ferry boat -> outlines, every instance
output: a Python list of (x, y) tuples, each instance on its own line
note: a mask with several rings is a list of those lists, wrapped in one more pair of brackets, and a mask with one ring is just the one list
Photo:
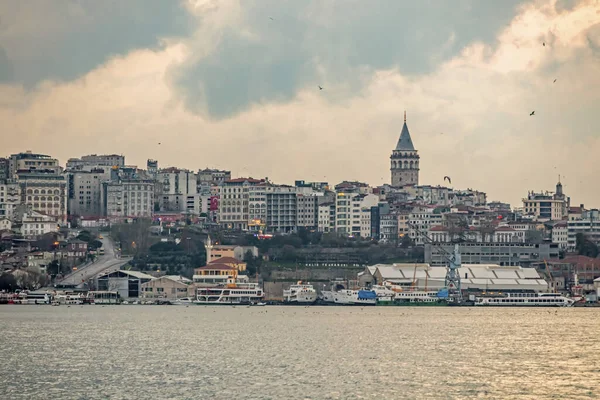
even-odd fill
[(378, 299), (378, 305), (410, 306), (443, 306), (447, 305), (448, 292), (447, 289), (441, 289), (439, 290), (422, 290), (400, 291), (394, 291), (394, 296), (390, 299)]
[(80, 294), (62, 294), (60, 295), (55, 295), (54, 298), (55, 301), (62, 305), (80, 305), (84, 304), (84, 296)]
[(377, 295), (374, 291), (370, 290), (364, 290), (362, 289), (358, 290), (344, 289), (332, 293), (333, 303), (339, 305), (377, 305)]
[(230, 282), (212, 287), (197, 287), (195, 304), (214, 305), (236, 305), (261, 303), (264, 293), (261, 287), (256, 283), (239, 283), (231, 280)]
[(300, 280), (297, 284), (289, 286), (291, 287), (283, 291), (283, 299), (284, 303), (293, 304), (314, 304), (317, 300), (317, 293), (313, 286), (309, 284), (303, 284)]
[(558, 293), (509, 293), (501, 295), (476, 297), (474, 304), (476, 306), (515, 306), (538, 307), (569, 307), (573, 305), (575, 301)]

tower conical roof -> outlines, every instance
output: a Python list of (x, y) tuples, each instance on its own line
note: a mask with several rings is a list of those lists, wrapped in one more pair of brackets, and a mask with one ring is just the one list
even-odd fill
[(395, 150), (411, 151), (415, 151), (408, 128), (407, 129), (406, 118), (406, 112), (403, 127)]

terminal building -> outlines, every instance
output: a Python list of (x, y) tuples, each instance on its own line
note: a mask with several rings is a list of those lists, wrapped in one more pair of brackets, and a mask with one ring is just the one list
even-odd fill
[[(502, 266), (494, 264), (463, 264), (459, 270), (462, 290), (475, 291), (512, 291), (545, 292), (549, 290), (547, 282), (538, 273), (535, 268), (525, 268), (518, 266)], [(443, 267), (433, 267), (428, 264), (379, 264), (374, 266), (369, 266), (358, 276), (360, 286), (369, 286), (374, 284), (385, 285), (391, 285), (407, 290), (437, 290), (445, 287), (445, 280), (447, 269)]]

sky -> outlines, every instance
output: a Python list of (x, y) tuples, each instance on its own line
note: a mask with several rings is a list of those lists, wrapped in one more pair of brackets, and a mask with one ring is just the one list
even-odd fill
[(553, 190), (559, 177), (572, 203), (600, 208), (600, 0), (502, 0), (407, 1), (403, 0), (107, 0), (100, 2), (73, 0), (0, 1), (0, 157), (26, 150), (49, 154), (62, 160), (93, 153), (124, 153), (127, 163), (144, 167), (148, 158), (158, 159), (160, 167), (175, 166), (194, 170), (207, 167), (229, 169), (234, 176), (268, 177), (273, 182), (360, 180), (376, 186), (390, 181), (389, 157), (401, 131), (405, 109), (412, 140), (421, 157), (420, 184), (443, 185), (446, 174), (456, 189), (474, 188), (488, 193), (488, 200), (506, 201), (518, 207), (529, 190)]

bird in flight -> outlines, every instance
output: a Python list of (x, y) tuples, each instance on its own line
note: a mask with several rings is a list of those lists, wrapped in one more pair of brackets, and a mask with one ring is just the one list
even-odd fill
[(159, 143), (158, 141), (158, 145), (161, 145), (160, 141)]
[(446, 179), (449, 183), (450, 185), (451, 183), (451, 178), (448, 176), (444, 176), (444, 182)]
[(268, 17), (272, 20), (274, 20), (273, 17)]
[(558, 79), (554, 79), (553, 83), (555, 83), (557, 80)]
[(532, 116), (535, 115), (535, 111), (533, 111), (528, 115)]
[(323, 90), (323, 86), (322, 88), (319, 84), (318, 86), (319, 90)]
[(546, 45), (544, 41), (543, 44), (544, 48)]

